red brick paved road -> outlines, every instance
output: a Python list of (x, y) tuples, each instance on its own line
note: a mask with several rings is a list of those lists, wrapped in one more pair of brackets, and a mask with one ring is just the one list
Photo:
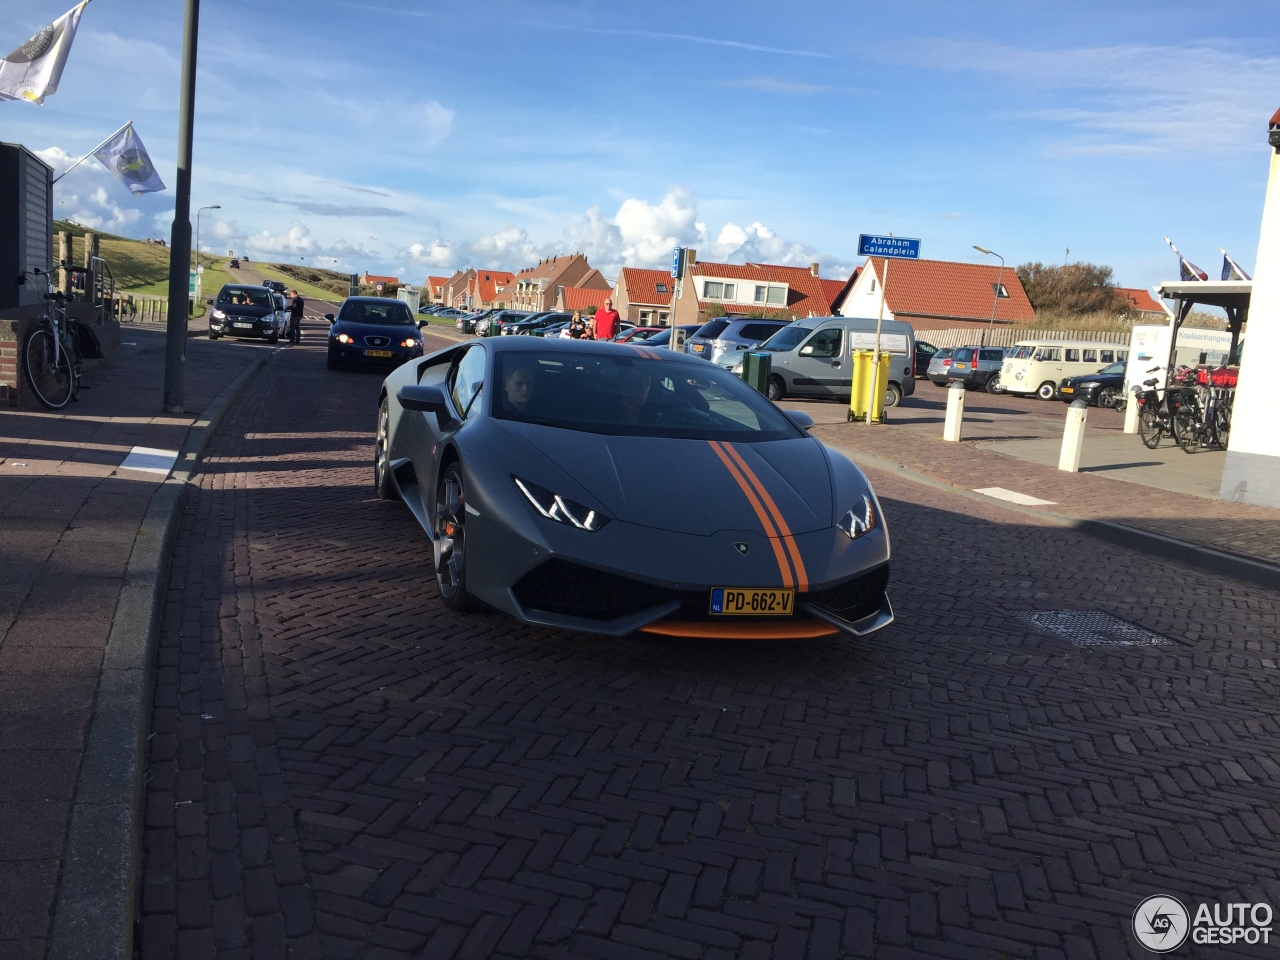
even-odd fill
[[(270, 365), (223, 424), (182, 520), (169, 589), (156, 688), (140, 930), (143, 959), (212, 957), (798, 958), (955, 956), (1130, 957), (1129, 915), (1146, 895), (1280, 904), (1276, 680), (1279, 597), (889, 477), (878, 482), (894, 535), (896, 625), (870, 639), (758, 645), (611, 640), (519, 627), (494, 614), (460, 618), (440, 606), (428, 567), (429, 549), (406, 510), (372, 498), (370, 458), (377, 375), (325, 372), (320, 351), (305, 346)], [(1099, 609), (1171, 638), (1162, 647), (1086, 648), (1024, 625), (1017, 612)], [(1262, 955), (1244, 946), (1217, 955)]]

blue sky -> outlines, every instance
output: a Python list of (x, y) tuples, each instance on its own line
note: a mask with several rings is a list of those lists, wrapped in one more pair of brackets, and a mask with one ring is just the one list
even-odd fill
[[(1215, 275), (1223, 246), (1248, 270), (1253, 266), (1267, 169), (1266, 122), (1280, 104), (1280, 23), (1273, 4), (1250, 0), (1209, 9), (1204, 3), (1020, 3), (923, 0), (910, 4), (730, 2), (482, 0), (466, 3), (204, 0), (201, 12), (193, 205), (221, 204), (202, 216), (201, 246), (410, 279), (472, 265), (516, 269), (550, 254), (582, 250), (612, 278), (621, 265), (664, 266), (676, 242), (699, 248), (699, 258), (823, 264), (823, 276), (845, 276), (855, 263), (859, 232), (918, 237), (928, 258), (979, 261), (973, 243), (995, 249), (1010, 263), (1080, 259), (1111, 265), (1123, 285), (1150, 287), (1177, 269), (1161, 237), (1170, 234), (1188, 257)], [(167, 183), (174, 184), (183, 3), (93, 0), (87, 8), (59, 91), (40, 106), (0, 102), (0, 138), (39, 151), (60, 170), (130, 118)], [(135, 198), (92, 161), (55, 187), (56, 212), (129, 236), (169, 236), (172, 192)], [(9, 50), (64, 12), (71, 0), (0, 0), (0, 50)]]

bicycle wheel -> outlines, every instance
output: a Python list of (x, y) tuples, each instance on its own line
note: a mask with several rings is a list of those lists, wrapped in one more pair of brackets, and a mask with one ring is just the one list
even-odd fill
[(64, 349), (56, 351), (53, 336), (47, 329), (37, 329), (30, 334), (26, 341), (23, 352), (24, 370), (29, 384), (38, 401), (48, 409), (60, 409), (68, 403), (75, 390), (75, 375), (71, 365), (71, 358)]
[(1198, 452), (1201, 448), (1201, 429), (1199, 424), (1197, 411), (1192, 406), (1184, 406), (1179, 408), (1173, 419), (1173, 432), (1174, 438), (1178, 445), (1185, 453), (1192, 454)]
[(1139, 412), (1138, 430), (1143, 443), (1149, 449), (1157, 449), (1164, 431), (1158, 414), (1145, 404)]
[(1228, 445), (1230, 429), (1230, 403), (1220, 403), (1214, 407), (1213, 416), (1213, 431), (1216, 444), (1221, 448), (1225, 449)]

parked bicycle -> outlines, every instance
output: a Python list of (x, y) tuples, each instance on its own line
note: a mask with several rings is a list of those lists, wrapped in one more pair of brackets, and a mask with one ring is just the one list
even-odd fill
[(1185, 453), (1192, 454), (1208, 447), (1226, 448), (1229, 436), (1233, 391), (1226, 388), (1207, 386), (1196, 392), (1178, 410), (1175, 422), (1178, 444)]
[(17, 285), (25, 285), (28, 276), (44, 278), (47, 288), (42, 297), (51, 307), (37, 319), (40, 324), (27, 335), (21, 350), (23, 372), (33, 393), (41, 404), (49, 409), (60, 409), (78, 396), (82, 363), (75, 339), (71, 331), (72, 323), (62, 306), (67, 300), (66, 294), (53, 291), (50, 274), (37, 269), (17, 277)]
[[(1178, 444), (1178, 412), (1186, 401), (1188, 392), (1194, 396), (1195, 390), (1180, 386), (1166, 388), (1162, 393), (1157, 387), (1159, 377), (1143, 381), (1144, 390), (1135, 389), (1141, 396), (1138, 423), (1138, 431), (1144, 445), (1149, 449), (1156, 449), (1166, 434)], [(1152, 367), (1147, 373), (1157, 373), (1161, 367)]]

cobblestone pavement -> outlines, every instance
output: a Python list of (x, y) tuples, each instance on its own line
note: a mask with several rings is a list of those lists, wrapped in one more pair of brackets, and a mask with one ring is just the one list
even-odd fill
[[(372, 498), (370, 445), (379, 377), (324, 371), (319, 351), (304, 346), (267, 367), (221, 426), (182, 519), (163, 624), (147, 797), (139, 950), (142, 957), (556, 958), (1125, 957), (1144, 954), (1131, 943), (1130, 914), (1146, 895), (1279, 904), (1278, 596), (1081, 537), (1029, 518), (888, 477), (876, 478), (894, 536), (896, 625), (869, 639), (750, 644), (595, 638), (518, 626), (497, 615), (455, 616), (438, 603), (425, 540), (404, 508)], [(1103, 611), (1164, 638), (1151, 646), (1081, 645), (1023, 618), (1055, 611)], [(1243, 945), (1217, 955), (1262, 955)]]
[[(1049, 466), (1000, 453), (1003, 444), (1044, 439), (1062, 441), (1066, 404), (1025, 397), (969, 392), (966, 401), (963, 441), (954, 444), (941, 439), (945, 409), (945, 391), (923, 381), (917, 383), (917, 395), (892, 411), (885, 427), (845, 424), (845, 406), (835, 403), (783, 401), (782, 406), (808, 410), (820, 423), (813, 433), (854, 458), (860, 450), (913, 468), (928, 475), (966, 489), (998, 486), (1054, 502), (1052, 509), (1080, 518), (1107, 520), (1270, 563), (1280, 565), (1280, 510), (1164, 490), (1115, 478), (1123, 469), (1068, 473)], [(1090, 408), (1085, 443), (1088, 450), (1093, 437), (1115, 438), (1123, 429), (1123, 416), (1113, 411)], [(1129, 463), (1147, 470), (1160, 466), (1136, 436), (1130, 436)], [(1178, 452), (1189, 468), (1204, 471), (1200, 460)], [(1221, 453), (1203, 453), (1198, 457), (1221, 459)], [(1176, 459), (1168, 471), (1174, 475), (1181, 467)], [(1189, 478), (1188, 488), (1204, 485)]]

